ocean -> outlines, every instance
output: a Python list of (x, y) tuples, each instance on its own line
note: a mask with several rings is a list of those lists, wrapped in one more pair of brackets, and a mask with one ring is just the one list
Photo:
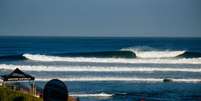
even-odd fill
[(16, 68), (18, 68), (27, 73), (33, 75), (36, 79), (36, 83), (37, 87), (42, 89), (47, 81), (56, 78), (64, 81), (67, 86), (69, 91), (69, 95), (79, 97), (81, 101), (201, 101), (201, 38), (174, 38), (152, 37), (77, 37), (16, 37), (0, 36), (0, 76), (9, 73)]

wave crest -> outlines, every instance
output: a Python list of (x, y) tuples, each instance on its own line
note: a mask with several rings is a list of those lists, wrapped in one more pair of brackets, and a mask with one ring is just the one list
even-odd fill
[(187, 51), (172, 51), (164, 50), (166, 51), (152, 50), (144, 50), (137, 48), (124, 48), (126, 49), (122, 49), (120, 50), (127, 51), (131, 51), (135, 53), (137, 58), (173, 58), (185, 53)]

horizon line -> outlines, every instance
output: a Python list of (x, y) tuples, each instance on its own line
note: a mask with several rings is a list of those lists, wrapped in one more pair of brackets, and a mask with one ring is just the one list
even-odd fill
[(201, 36), (129, 36), (125, 35), (125, 36), (118, 35), (114, 36), (110, 35), (106, 36), (108, 35), (97, 35), (99, 36), (95, 35), (97, 36), (91, 35), (83, 35), (85, 36), (81, 35), (77, 36), (79, 35), (48, 35), (50, 36), (46, 35), (0, 35), (0, 37), (108, 37), (108, 38), (112, 37), (116, 38), (115, 37), (119, 38), (120, 37), (126, 37), (124, 38), (128, 37), (132, 37), (135, 38), (133, 37), (140, 38), (201, 38)]

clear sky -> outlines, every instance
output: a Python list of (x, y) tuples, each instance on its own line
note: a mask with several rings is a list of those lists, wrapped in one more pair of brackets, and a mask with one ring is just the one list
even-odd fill
[(201, 37), (201, 0), (0, 0), (0, 35), (13, 35), (18, 36), (22, 35), (31, 36), (35, 35), (40, 36), (106, 36), (166, 36), (173, 37), (184, 36)]

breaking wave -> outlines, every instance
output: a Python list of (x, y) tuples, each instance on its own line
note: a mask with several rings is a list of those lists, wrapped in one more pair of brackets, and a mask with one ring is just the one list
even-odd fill
[(153, 50), (147, 51), (141, 50), (131, 49), (127, 48), (129, 49), (122, 49), (119, 51), (98, 52), (78, 53), (69, 53), (49, 54), (44, 55), (40, 54), (28, 54), (30, 53), (12, 55), (0, 56), (0, 60), (7, 60), (5, 61), (14, 60), (25, 60), (44, 61), (60, 61), (79, 62), (99, 62), (112, 63), (116, 62), (121, 63), (185, 63), (196, 64), (201, 63), (201, 53), (197, 52), (179, 51), (163, 51)]
[(135, 53), (136, 57), (139, 58), (197, 58), (201, 57), (201, 53), (197, 52), (192, 52), (183, 50), (179, 51), (162, 50), (153, 49), (153, 48), (142, 47), (139, 47), (135, 48), (124, 48), (120, 50), (125, 51), (133, 51), (131, 52)]
[(155, 59), (151, 58), (145, 59), (136, 58), (132, 59), (120, 58), (104, 58), (88, 57), (67, 57), (51, 56), (47, 55), (33, 54), (23, 54), (24, 57), (30, 60), (39, 61), (47, 61), (45, 62), (59, 61), (76, 62), (90, 62), (107, 63), (154, 63), (159, 64), (157, 63), (162, 64), (201, 64), (201, 58), (174, 58), (168, 59), (170, 58), (166, 59), (157, 58)]
[(135, 51), (136, 57), (139, 58), (173, 58), (185, 53), (185, 51)]

